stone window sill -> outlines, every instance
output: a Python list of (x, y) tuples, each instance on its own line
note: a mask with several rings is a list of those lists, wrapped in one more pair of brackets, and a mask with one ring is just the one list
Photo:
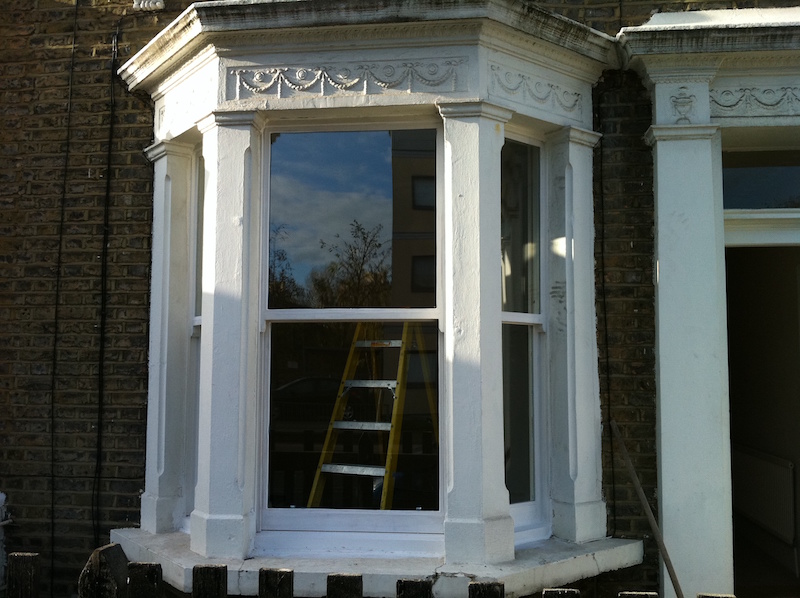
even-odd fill
[(372, 597), (395, 597), (397, 579), (435, 578), (434, 593), (437, 598), (466, 597), (468, 582), (475, 580), (490, 580), (504, 582), (507, 597), (530, 595), (547, 587), (556, 587), (581, 579), (641, 563), (643, 556), (642, 541), (610, 538), (579, 544), (575, 544), (552, 538), (517, 550), (515, 561), (493, 565), (446, 565), (438, 558), (352, 558), (344, 559), (259, 557), (246, 559), (207, 559), (191, 551), (189, 535), (182, 532), (154, 534), (133, 528), (112, 530), (111, 540), (121, 545), (130, 561), (161, 563), (164, 581), (184, 592), (191, 592), (193, 566), (201, 564), (223, 564), (228, 566), (228, 593), (234, 595), (258, 595), (258, 572), (260, 568), (288, 568), (294, 570), (295, 595), (312, 598), (326, 595), (326, 575), (333, 573), (358, 573), (363, 575), (364, 595)]

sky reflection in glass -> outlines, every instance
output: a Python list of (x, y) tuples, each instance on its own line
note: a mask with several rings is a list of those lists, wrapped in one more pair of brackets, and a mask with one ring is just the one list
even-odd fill
[(270, 194), (270, 233), (277, 249), (284, 250), (295, 280), (303, 286), (312, 270), (323, 268), (331, 261), (331, 251), (321, 243), (331, 244), (351, 238), (351, 226), (355, 220), (369, 231), (381, 226), (381, 239), (390, 247), (392, 230), (392, 171), (391, 136), (388, 131), (361, 131), (357, 132), (285, 133), (273, 136), (271, 155)]

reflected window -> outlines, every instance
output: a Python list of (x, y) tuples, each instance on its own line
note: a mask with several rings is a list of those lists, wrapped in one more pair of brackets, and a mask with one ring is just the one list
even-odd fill
[(504, 420), (506, 481), (511, 504), (535, 501), (535, 453), (534, 449), (535, 379), (534, 374), (540, 325), (532, 316), (540, 313), (540, 286), (539, 151), (537, 147), (506, 139), (502, 150), (501, 189), (501, 250), (503, 323), (502, 332)]
[(413, 288), (412, 265), (414, 256), (435, 256), (435, 211), (431, 208), (435, 207), (435, 130), (405, 130), (401, 131), (361, 131), (272, 134), (271, 149), (270, 202), (269, 308), (306, 308), (435, 306), (435, 292), (423, 294)]
[(501, 200), (502, 299), (504, 312), (539, 313), (539, 274), (540, 270), (538, 176), (539, 148), (506, 139), (502, 152)]
[(293, 509), (438, 510), (440, 493), (438, 436), (439, 322), (430, 320), (437, 293), (436, 218), (436, 130), (275, 133), (271, 138), (268, 301), (270, 328), (268, 507)]
[(800, 152), (766, 152), (723, 152), (723, 201), (725, 209), (773, 209), (800, 208)]

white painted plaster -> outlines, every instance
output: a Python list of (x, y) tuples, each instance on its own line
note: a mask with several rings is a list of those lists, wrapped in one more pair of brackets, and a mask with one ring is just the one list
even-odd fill
[(446, 245), (446, 312), (445, 357), (449, 384), (446, 396), (449, 403), (451, 460), (445, 523), (445, 555), (448, 563), (496, 563), (514, 559), (513, 527), (503, 469), (497, 465), (504, 462), (502, 387), (502, 357), (497, 349), (501, 327), (501, 283), (497, 257), (500, 253), (500, 153), (504, 140), (503, 123), (511, 116), (511, 112), (485, 104), (447, 105), (439, 106), (444, 120)]
[(189, 338), (191, 334), (191, 323), (187, 316), (189, 297), (188, 273), (185, 265), (188, 260), (190, 182), (192, 147), (177, 143), (160, 143), (148, 149), (148, 156), (154, 163), (154, 200), (153, 261), (150, 280), (153, 296), (158, 299), (151, 302), (150, 322), (152, 328), (164, 332), (150, 336), (149, 363), (147, 453), (145, 491), (142, 497), (142, 528), (157, 533), (173, 531), (185, 512), (184, 495), (184, 435), (187, 389), (184, 373), (187, 367)]
[[(505, 595), (511, 598), (528, 596), (545, 588), (562, 586), (572, 580), (588, 577), (636, 564), (642, 560), (642, 544), (635, 540), (605, 539), (578, 545), (551, 538), (519, 551), (514, 561), (493, 565), (449, 566), (434, 558), (346, 558), (297, 557), (289, 560), (273, 557), (259, 557), (244, 559), (223, 558), (214, 562), (228, 566), (228, 590), (231, 595), (257, 595), (259, 568), (293, 568), (295, 595), (313, 597), (324, 596), (326, 592), (326, 578), (328, 574), (349, 573), (363, 574), (364, 595), (379, 598), (395, 598), (397, 579), (433, 579), (435, 598), (464, 598), (471, 580), (496, 580), (504, 583)], [(188, 535), (179, 532), (168, 534), (151, 534), (138, 529), (112, 530), (111, 541), (122, 543), (129, 559), (136, 561), (161, 561), (164, 581), (185, 592), (192, 592), (192, 567), (209, 561), (190, 550)], [(162, 556), (166, 554), (171, 555), (167, 561)]]
[(578, 542), (594, 540), (605, 536), (605, 504), (602, 498), (602, 470), (599, 451), (587, 450), (590, 446), (599, 446), (601, 433), (594, 291), (594, 238), (591, 163), (593, 156), (592, 149), (600, 137), (594, 132), (567, 128), (551, 135), (547, 145), (549, 192), (548, 233), (552, 250), (548, 256), (549, 281), (546, 287), (549, 296), (547, 341), (550, 367), (548, 375), (551, 418), (551, 495), (553, 502), (553, 533), (559, 537)]
[(655, 13), (645, 25), (637, 28), (642, 30), (655, 29), (667, 29), (671, 28), (684, 31), (693, 27), (705, 29), (717, 27), (765, 26), (786, 25), (800, 25), (800, 10), (797, 6), (783, 8), (747, 8), (732, 10), (711, 10)]
[[(656, 15), (645, 26), (624, 28), (618, 36), (625, 61), (642, 74), (651, 87), (654, 103), (653, 125), (647, 137), (654, 149), (656, 215), (657, 405), (658, 410), (659, 514), (663, 535), (685, 594), (733, 592), (729, 416), (724, 251), (727, 234), (731, 243), (747, 243), (750, 230), (766, 240), (783, 237), (793, 228), (780, 218), (740, 218), (732, 214), (726, 232), (723, 224), (720, 127), (724, 127), (730, 143), (738, 148), (771, 149), (776, 140), (792, 138), (779, 128), (798, 124), (793, 80), (800, 60), (797, 50), (800, 37), (800, 9), (794, 8), (688, 12)], [(665, 596), (674, 596), (665, 571), (661, 570)]]
[(250, 257), (259, 255), (260, 209), (260, 168), (253, 168), (251, 163), (260, 164), (260, 133), (256, 114), (214, 115), (201, 125), (206, 176), (202, 289), (203, 332), (201, 339), (199, 407), (198, 472), (194, 511), (191, 516), (192, 549), (208, 557), (243, 557), (252, 549), (255, 527), (256, 427), (253, 423), (257, 411), (256, 383), (258, 376), (255, 367), (258, 343), (257, 283), (252, 277), (260, 260)]
[[(656, 173), (656, 258), (658, 262), (656, 341), (658, 443), (659, 465), (659, 513), (664, 539), (685, 593), (692, 595), (701, 592), (733, 592), (733, 578), (729, 416), (727, 370), (727, 333), (724, 266), (724, 235), (722, 213), (721, 154), (717, 127), (652, 127)], [(675, 596), (669, 582), (663, 582), (665, 596)]]

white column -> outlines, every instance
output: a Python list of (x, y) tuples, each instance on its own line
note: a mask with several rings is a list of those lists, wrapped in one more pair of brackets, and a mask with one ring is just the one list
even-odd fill
[(606, 507), (602, 497), (601, 427), (594, 275), (594, 218), (592, 176), (593, 149), (599, 139), (598, 133), (574, 128), (565, 128), (549, 136), (547, 146), (549, 184), (547, 241), (548, 269), (548, 304), (547, 348), (549, 371), (549, 394), (551, 418), (551, 494), (553, 509), (553, 532), (557, 537), (578, 543), (606, 537)]
[(199, 397), (198, 472), (194, 510), (191, 516), (191, 549), (207, 557), (243, 558), (250, 552), (255, 533), (256, 421), (257, 399), (258, 289), (260, 201), (261, 137), (256, 113), (216, 113), (201, 124), (206, 180), (202, 287), (203, 291)]
[[(708, 84), (711, 74), (704, 80), (682, 81), (680, 77), (662, 73), (653, 77), (656, 121), (647, 135), (654, 148), (656, 217), (656, 345), (659, 517), (664, 539), (684, 594), (733, 593), (732, 532), (726, 306), (720, 134), (710, 123)], [(662, 566), (663, 597), (676, 596), (665, 570)]]
[(445, 411), (449, 432), (445, 529), (445, 550), (447, 564), (504, 562), (514, 559), (513, 521), (509, 513), (509, 499), (504, 477), (503, 408), (501, 338), (500, 193), (501, 150), (504, 140), (504, 123), (512, 115), (509, 111), (480, 103), (439, 106), (444, 122), (445, 159), (444, 170), (446, 293), (445, 353), (447, 366)]
[(148, 158), (154, 162), (154, 194), (151, 289), (147, 441), (145, 491), (141, 498), (141, 529), (154, 533), (174, 532), (185, 513), (183, 486), (187, 384), (186, 374), (191, 327), (189, 270), (189, 230), (192, 153), (192, 146), (172, 142), (161, 142), (147, 149)]

